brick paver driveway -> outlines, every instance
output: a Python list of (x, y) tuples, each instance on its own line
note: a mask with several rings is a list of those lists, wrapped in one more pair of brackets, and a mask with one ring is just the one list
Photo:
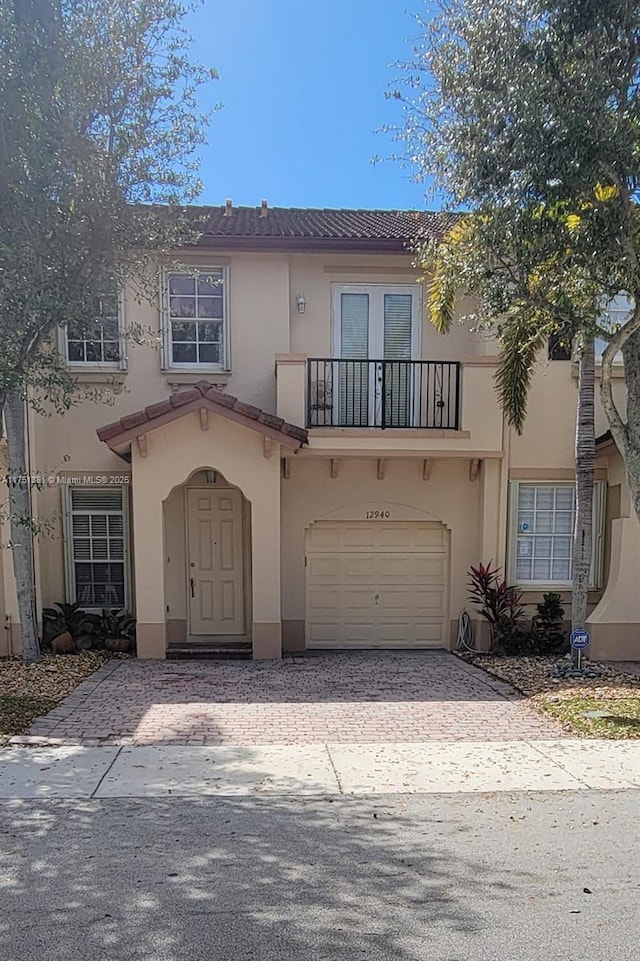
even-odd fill
[(204, 661), (112, 661), (103, 666), (58, 707), (32, 725), (27, 734), (69, 744), (168, 744), (245, 745), (338, 742), (415, 742), (431, 740), (511, 740), (559, 737), (563, 731), (551, 720), (540, 717), (509, 687), (446, 652), (358, 652), (289, 657), (280, 662)]

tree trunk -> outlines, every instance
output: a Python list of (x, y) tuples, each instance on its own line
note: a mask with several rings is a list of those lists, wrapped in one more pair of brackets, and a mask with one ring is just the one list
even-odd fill
[(23, 660), (27, 663), (39, 662), (41, 655), (36, 618), (33, 550), (33, 534), (30, 493), (31, 489), (25, 454), (25, 402), (20, 396), (12, 392), (7, 392), (4, 407), (8, 453), (8, 479), (11, 543), (11, 547), (20, 621)]
[(636, 331), (627, 341), (622, 348), (627, 392), (626, 427), (626, 438), (625, 450), (621, 451), (623, 457), (628, 485), (636, 514), (640, 521), (640, 331)]
[(574, 532), (572, 583), (572, 630), (584, 629), (586, 624), (589, 582), (592, 557), (592, 535), (595, 458), (595, 366), (593, 337), (586, 337), (583, 342), (579, 365), (578, 401), (575, 449), (576, 473), (576, 512)]

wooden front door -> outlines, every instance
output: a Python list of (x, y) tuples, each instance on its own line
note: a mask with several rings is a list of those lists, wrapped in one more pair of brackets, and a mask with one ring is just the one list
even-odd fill
[(192, 635), (244, 635), (243, 539), (242, 532), (242, 495), (237, 489), (187, 489), (188, 527), (188, 592), (190, 617), (189, 630)]

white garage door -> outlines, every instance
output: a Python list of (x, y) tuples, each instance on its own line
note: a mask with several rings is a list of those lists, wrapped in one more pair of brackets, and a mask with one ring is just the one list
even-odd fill
[(307, 642), (309, 647), (371, 648), (440, 647), (445, 646), (447, 556), (445, 527), (437, 523), (380, 521), (376, 522), (316, 522), (307, 533), (307, 599), (306, 604)]

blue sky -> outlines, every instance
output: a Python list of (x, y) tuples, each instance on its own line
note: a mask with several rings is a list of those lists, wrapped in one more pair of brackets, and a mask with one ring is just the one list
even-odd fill
[(418, 29), (412, 14), (425, 11), (423, 0), (208, 0), (188, 18), (188, 25), (195, 37), (192, 57), (218, 69), (221, 79), (213, 85), (206, 99), (223, 104), (223, 109), (212, 118), (208, 145), (202, 153), (202, 177), (206, 188), (200, 202), (220, 205), (229, 196), (235, 204), (258, 205), (263, 197), (273, 206), (424, 208), (424, 187), (411, 182), (409, 172), (394, 161), (372, 166), (372, 155), (389, 156), (394, 147), (389, 136), (375, 130), (400, 119), (399, 105), (383, 97), (390, 81), (399, 75), (393, 63), (409, 56)]

